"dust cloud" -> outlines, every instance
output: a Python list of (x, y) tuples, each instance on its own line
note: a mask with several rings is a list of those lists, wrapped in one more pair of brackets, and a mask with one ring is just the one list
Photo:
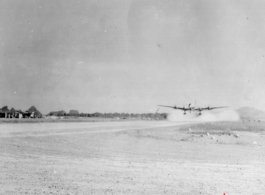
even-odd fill
[(191, 112), (191, 113), (187, 111), (186, 115), (183, 114), (183, 111), (175, 110), (172, 111), (172, 112), (167, 115), (167, 120), (172, 121), (184, 121), (205, 122), (227, 121), (238, 121), (240, 118), (239, 114), (234, 110), (215, 111), (203, 111), (201, 115), (198, 114), (198, 112)]

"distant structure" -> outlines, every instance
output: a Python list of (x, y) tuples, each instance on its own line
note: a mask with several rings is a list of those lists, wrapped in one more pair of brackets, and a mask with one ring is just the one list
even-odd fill
[(9, 109), (8, 110), (8, 106), (4, 106), (4, 107), (0, 109), (0, 118), (10, 118), (11, 117), (11, 113)]
[(29, 108), (29, 109), (24, 112), (20, 110), (15, 110), (17, 109), (11, 108), (9, 111), (8, 106), (4, 106), (4, 107), (0, 109), (0, 118), (41, 118), (42, 116), (42, 114), (33, 106)]
[(68, 114), (64, 111), (63, 110), (59, 111), (53, 111), (48, 114), (48, 115), (53, 116), (65, 116)]
[(69, 112), (69, 116), (79, 116), (79, 114), (78, 110), (70, 110)]
[(42, 116), (42, 114), (33, 106), (31, 106), (27, 111), (31, 113), (34, 113), (34, 118), (41, 118)]

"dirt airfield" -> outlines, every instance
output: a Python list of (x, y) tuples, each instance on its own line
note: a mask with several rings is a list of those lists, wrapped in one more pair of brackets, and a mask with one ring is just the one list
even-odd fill
[(248, 194), (265, 194), (265, 122), (256, 123), (242, 122), (217, 122), (213, 123), (201, 122), (133, 121), (113, 122), (58, 123), (0, 124), (0, 194), (62, 194), (67, 195), (80, 194), (184, 194), (223, 195)]

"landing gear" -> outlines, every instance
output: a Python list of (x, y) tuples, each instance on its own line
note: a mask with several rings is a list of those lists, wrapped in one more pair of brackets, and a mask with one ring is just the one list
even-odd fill
[(186, 112), (184, 112), (184, 115), (186, 115)]

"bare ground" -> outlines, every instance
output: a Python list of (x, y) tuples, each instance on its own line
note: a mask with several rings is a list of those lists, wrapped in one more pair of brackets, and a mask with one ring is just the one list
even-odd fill
[(221, 194), (265, 194), (265, 131), (265, 124), (234, 122), (205, 123), (181, 126), (185, 123), (160, 121), (141, 121), (135, 122), (128, 121), (124, 122), (65, 123), (4, 124), (0, 124), (0, 194)]

